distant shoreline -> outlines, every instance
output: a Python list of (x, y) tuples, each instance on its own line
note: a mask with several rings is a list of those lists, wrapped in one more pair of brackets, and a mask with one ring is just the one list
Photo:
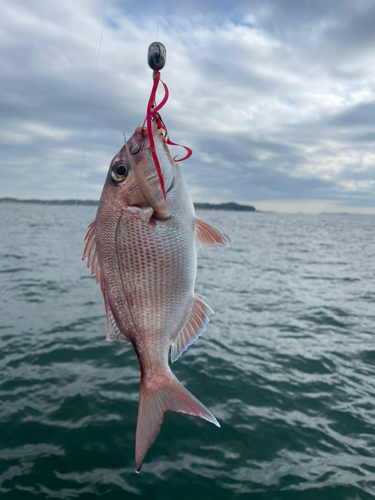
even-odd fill
[[(77, 201), (72, 199), (62, 200), (51, 200), (29, 199), (26, 200), (13, 198), (0, 198), (0, 203), (16, 203), (29, 204), (52, 205), (69, 205), (92, 206), (98, 206), (99, 201), (91, 200), (79, 200)], [(207, 210), (217, 210), (236, 211), (259, 212), (253, 206), (249, 205), (242, 205), (234, 202), (230, 202), (218, 204), (204, 203), (197, 203), (193, 203), (196, 209)]]

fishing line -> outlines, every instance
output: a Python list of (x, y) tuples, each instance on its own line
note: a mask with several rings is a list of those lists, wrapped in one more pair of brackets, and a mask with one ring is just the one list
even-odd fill
[[(101, 32), (98, 50), (96, 62), (96, 65), (94, 77), (94, 94), (97, 90), (97, 74), (99, 61), (102, 42), (103, 36), (105, 19), (106, 15), (106, 9), (108, 0), (105, 0), (102, 23)], [(79, 197), (80, 187), (82, 179), (85, 162), (87, 142), (87, 135), (88, 129), (86, 128), (84, 136), (83, 149), (83, 158), (81, 170), (78, 185), (75, 206), (77, 206)]]
[(160, 9), (158, 5), (157, 10), (157, 28), (156, 41), (158, 41), (159, 24), (159, 9)]

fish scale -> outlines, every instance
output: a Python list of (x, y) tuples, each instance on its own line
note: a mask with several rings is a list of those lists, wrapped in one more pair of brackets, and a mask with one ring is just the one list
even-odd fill
[[(194, 266), (188, 262), (189, 256), (184, 239), (173, 237), (174, 231), (164, 225), (160, 225), (155, 230), (145, 218), (138, 224), (136, 232), (133, 229), (134, 223), (131, 215), (123, 214), (121, 223), (118, 227), (118, 231), (121, 236), (121, 242), (117, 243), (118, 249), (122, 251), (125, 256), (120, 267), (125, 295), (131, 298), (131, 302), (138, 305), (132, 315), (134, 322), (137, 326), (138, 334), (147, 332), (146, 341), (151, 340), (154, 335), (158, 335), (160, 330), (164, 332), (165, 342), (169, 342), (176, 329), (176, 324), (181, 328), (187, 316), (191, 300), (194, 278)], [(125, 279), (125, 270), (129, 270), (128, 274)], [(185, 272), (186, 267), (190, 269), (190, 273)], [(181, 266), (181, 261), (185, 261), (185, 266)], [(175, 269), (172, 276), (170, 269)]]

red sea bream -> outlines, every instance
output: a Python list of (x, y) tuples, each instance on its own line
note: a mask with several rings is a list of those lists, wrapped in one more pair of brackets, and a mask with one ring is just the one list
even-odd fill
[(104, 298), (107, 322), (107, 340), (111, 342), (124, 339), (132, 343), (138, 358), (141, 370), (140, 395), (137, 425), (135, 458), (138, 471), (149, 448), (158, 434), (165, 411), (173, 411), (198, 416), (219, 426), (215, 417), (188, 391), (184, 388), (171, 371), (168, 364), (168, 354), (170, 349), (172, 363), (205, 331), (212, 310), (199, 295), (194, 293), (197, 264), (197, 247), (209, 248), (229, 246), (230, 240), (220, 229), (197, 218), (179, 165), (172, 160), (167, 144), (153, 122), (152, 132), (164, 182), (166, 200), (163, 194), (152, 157), (147, 128), (138, 127), (133, 135), (111, 162), (101, 197), (96, 219), (89, 227), (84, 255), (101, 288)]

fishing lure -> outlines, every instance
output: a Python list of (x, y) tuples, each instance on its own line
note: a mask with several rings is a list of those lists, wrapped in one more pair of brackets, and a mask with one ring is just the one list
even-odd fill
[[(162, 134), (167, 145), (180, 146), (187, 150), (186, 156), (177, 160), (177, 156), (173, 158), (174, 162), (180, 162), (189, 158), (192, 154), (192, 150), (188, 147), (177, 144), (171, 141), (166, 127), (160, 115), (159, 111), (166, 103), (169, 97), (169, 91), (167, 86), (161, 79), (160, 70), (164, 67), (166, 60), (166, 48), (161, 42), (154, 42), (149, 46), (148, 55), (148, 63), (150, 67), (154, 71), (153, 76), (154, 81), (147, 107), (146, 120), (147, 124), (148, 136), (150, 140), (151, 151), (162, 189), (165, 202), (166, 200), (165, 187), (159, 161), (156, 153), (154, 141), (151, 130), (152, 122), (154, 120), (158, 129)], [(165, 93), (164, 97), (159, 105), (156, 105), (156, 93), (160, 80), (164, 88)]]

